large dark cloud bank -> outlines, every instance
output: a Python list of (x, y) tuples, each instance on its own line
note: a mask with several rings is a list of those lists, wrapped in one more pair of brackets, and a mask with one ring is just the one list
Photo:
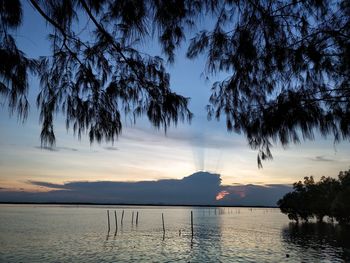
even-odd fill
[[(36, 202), (77, 203), (93, 203), (134, 204), (158, 204), (181, 205), (234, 205), (257, 206), (275, 206), (278, 199), (291, 190), (291, 186), (277, 184), (263, 185), (222, 185), (220, 175), (207, 172), (197, 172), (181, 179), (171, 179), (152, 181), (126, 182), (101, 181), (93, 182), (86, 182), (80, 181), (61, 184), (54, 184), (46, 182), (33, 181), (29, 182), (34, 185), (44, 187), (50, 190), (46, 192), (36, 192), (14, 191), (5, 188), (0, 189), (0, 202)], [(219, 200), (215, 200), (219, 192), (223, 193), (223, 198)]]

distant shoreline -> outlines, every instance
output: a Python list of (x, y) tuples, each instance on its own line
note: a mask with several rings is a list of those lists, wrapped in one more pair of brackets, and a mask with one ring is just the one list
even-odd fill
[(91, 203), (61, 202), (1, 202), (0, 200), (0, 204), (27, 205), (81, 205), (108, 206), (151, 206), (158, 207), (156, 206), (164, 207), (166, 206), (175, 207), (226, 207), (235, 208), (233, 207), (242, 208), (279, 208), (276, 206), (268, 206), (252, 205), (248, 206), (244, 205), (201, 205), (195, 204), (191, 205), (187, 204), (143, 204), (145, 203), (139, 204), (117, 203)]

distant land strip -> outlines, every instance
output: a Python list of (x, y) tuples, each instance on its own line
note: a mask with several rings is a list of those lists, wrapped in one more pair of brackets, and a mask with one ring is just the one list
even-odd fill
[(31, 205), (84, 205), (105, 206), (149, 206), (158, 207), (156, 206), (163, 207), (167, 206), (174, 207), (220, 207), (241, 208), (278, 208), (277, 206), (273, 206), (251, 205), (247, 206), (245, 205), (201, 205), (195, 204), (191, 205), (187, 204), (165, 204), (161, 203), (157, 204), (144, 204), (146, 203), (138, 204), (134, 203), (130, 204), (126, 203), (90, 203), (82, 202), (84, 203), (76, 202), (4, 202), (0, 201), (0, 204)]

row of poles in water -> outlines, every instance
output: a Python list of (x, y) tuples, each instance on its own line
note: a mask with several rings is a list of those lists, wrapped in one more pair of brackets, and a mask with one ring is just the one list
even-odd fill
[[(115, 212), (114, 210), (115, 225), (116, 227), (115, 233), (117, 233), (118, 229), (118, 225), (117, 220), (118, 222), (116, 210)], [(163, 240), (165, 236), (165, 226), (164, 219), (164, 215), (162, 212), (162, 220), (163, 236)], [(194, 234), (193, 227), (193, 211), (191, 211), (191, 234), (193, 239), (193, 232)], [(108, 231), (108, 234), (110, 231), (110, 217), (109, 210), (107, 210)], [(136, 218), (135, 222), (137, 226), (138, 225), (139, 213), (137, 210), (136, 214)], [(123, 224), (124, 214), (124, 210), (122, 210), (121, 220), (120, 222), (121, 226)], [(134, 222), (134, 211), (132, 211), (132, 226)]]
[[(209, 216), (211, 213), (216, 215), (227, 214), (225, 213), (232, 214), (235, 209), (235, 213), (240, 214), (240, 209), (222, 208), (215, 208), (213, 209), (209, 208), (208, 211)], [(191, 211), (190, 216), (191, 229), (191, 233), (192, 239), (194, 235), (193, 224), (193, 211)], [(118, 224), (117, 222), (118, 220), (116, 211), (114, 211), (115, 225), (116, 228), (115, 233), (116, 234), (118, 230)], [(164, 240), (165, 234), (165, 228), (164, 215), (162, 212), (162, 218), (163, 238)], [(107, 211), (108, 229), (108, 234), (110, 231), (110, 214), (108, 209)], [(139, 213), (137, 210), (135, 221), (137, 227), (139, 220)], [(122, 210), (122, 216), (121, 214), (120, 224), (123, 225), (124, 214), (124, 210)], [(134, 211), (132, 211), (132, 217), (131, 215), (132, 224), (133, 226), (134, 222)], [(265, 213), (269, 212), (267, 208), (266, 210), (263, 210), (264, 214)], [(203, 216), (205, 213), (206, 209), (203, 209)], [(252, 210), (254, 209), (250, 208), (250, 212), (254, 211)], [(212, 213), (211, 210), (215, 210)]]
[[(107, 210), (108, 227), (108, 232), (110, 232), (110, 219), (109, 210)], [(115, 210), (114, 213), (115, 223), (116, 229), (116, 233), (118, 229), (117, 217), (117, 214)], [(121, 220), (120, 224), (122, 225), (123, 224), (124, 214), (124, 210), (122, 210)], [(136, 225), (138, 225), (139, 212), (137, 210), (136, 217)], [(132, 225), (134, 222), (134, 211), (132, 211)]]

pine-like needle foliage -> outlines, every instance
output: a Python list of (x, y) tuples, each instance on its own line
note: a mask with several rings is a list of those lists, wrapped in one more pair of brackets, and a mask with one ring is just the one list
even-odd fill
[(200, 32), (192, 40), (188, 52), (188, 57), (192, 58), (202, 54), (207, 54), (207, 71), (212, 72), (227, 72), (227, 78), (214, 84), (208, 108), (209, 117), (225, 116), (228, 131), (244, 132), (251, 147), (258, 150), (258, 165), (263, 160), (272, 158), (270, 148), (273, 142), (279, 142), (284, 146), (290, 143), (298, 143), (302, 139), (313, 139), (316, 129), (323, 135), (333, 134), (336, 141), (350, 138), (350, 1), (316, 0), (297, 1), (293, 0), (249, 0), (237, 1), (218, 1), (216, 7), (217, 20), (213, 30)]
[(28, 87), (28, 72), (34, 72), (36, 64), (34, 60), (29, 59), (25, 55), (17, 46), (14, 38), (9, 31), (18, 27), (22, 21), (22, 13), (21, 4), (19, 0), (8, 1), (4, 0), (0, 0), (0, 96), (6, 100), (11, 114), (17, 112), (20, 119), (24, 120), (28, 114), (29, 104), (27, 99)]
[[(190, 121), (193, 115), (188, 108), (189, 99), (172, 92), (169, 85), (171, 76), (165, 71), (163, 60), (157, 56), (151, 56), (136, 49), (133, 44), (138, 40), (151, 35), (153, 31), (158, 33), (164, 49), (171, 61), (175, 47), (184, 36), (178, 35), (172, 18), (167, 16), (168, 8), (172, 8), (175, 16), (180, 17), (176, 12), (184, 13), (184, 18), (178, 18), (175, 23), (180, 26), (187, 15), (187, 7), (163, 2), (130, 1), (52, 0), (47, 1), (29, 0), (30, 4), (48, 24), (52, 31), (49, 37), (52, 52), (51, 56), (43, 57), (35, 61), (34, 68), (40, 79), (41, 90), (37, 98), (37, 105), (41, 111), (40, 118), (42, 125), (41, 138), (43, 147), (55, 144), (54, 120), (56, 112), (63, 112), (66, 118), (66, 129), (72, 128), (79, 137), (84, 133), (88, 134), (91, 141), (113, 141), (121, 133), (123, 113), (135, 119), (145, 114), (151, 123), (158, 128), (167, 129), (170, 124), (180, 121)], [(30, 61), (18, 50), (12, 37), (8, 34), (10, 27), (15, 28), (21, 24), (21, 15), (22, 11), (20, 2), (1, 0), (0, 4), (4, 30), (0, 32), (2, 39), (1, 76), (8, 82), (2, 83), (1, 90), (4, 95), (10, 94), (9, 106), (13, 110), (18, 103), (18, 111), (21, 116), (25, 115), (27, 107), (22, 106), (28, 87), (27, 73), (31, 67)], [(77, 32), (75, 24), (84, 19), (92, 32)], [(154, 18), (158, 23), (151, 25)]]
[[(34, 68), (39, 73), (42, 89), (37, 100), (41, 113), (43, 144), (53, 144), (55, 140), (53, 125), (55, 111), (63, 111), (66, 117), (67, 128), (72, 127), (79, 136), (86, 131), (92, 141), (113, 140), (120, 134), (122, 127), (121, 114), (126, 113), (136, 118), (145, 114), (152, 124), (166, 129), (171, 123), (191, 119), (192, 115), (188, 108), (188, 99), (172, 92), (169, 86), (169, 76), (166, 72), (161, 58), (143, 53), (135, 43), (139, 40), (146, 41), (153, 37), (157, 38), (168, 61), (173, 63), (175, 50), (194, 29), (202, 27), (201, 22), (212, 27), (197, 33), (190, 41), (187, 56), (191, 59), (204, 54), (207, 58), (206, 70), (210, 73), (224, 72), (227, 78), (214, 84), (207, 109), (209, 118), (225, 116), (228, 130), (245, 133), (251, 147), (258, 150), (258, 165), (263, 160), (272, 158), (270, 149), (273, 142), (279, 142), (283, 145), (299, 142), (303, 139), (313, 139), (315, 130), (325, 136), (332, 134), (336, 141), (350, 138), (350, 2), (346, 0), (203, 0), (116, 0), (28, 0), (53, 31), (50, 36), (52, 56), (42, 58), (37, 62), (27, 59), (17, 47), (9, 32), (21, 25), (21, 5), (19, 1), (0, 0), (1, 28), (1, 92), (9, 98), (9, 106), (23, 115), (26, 111), (27, 73)], [(75, 23), (86, 20), (92, 33), (87, 37), (76, 30)]]

